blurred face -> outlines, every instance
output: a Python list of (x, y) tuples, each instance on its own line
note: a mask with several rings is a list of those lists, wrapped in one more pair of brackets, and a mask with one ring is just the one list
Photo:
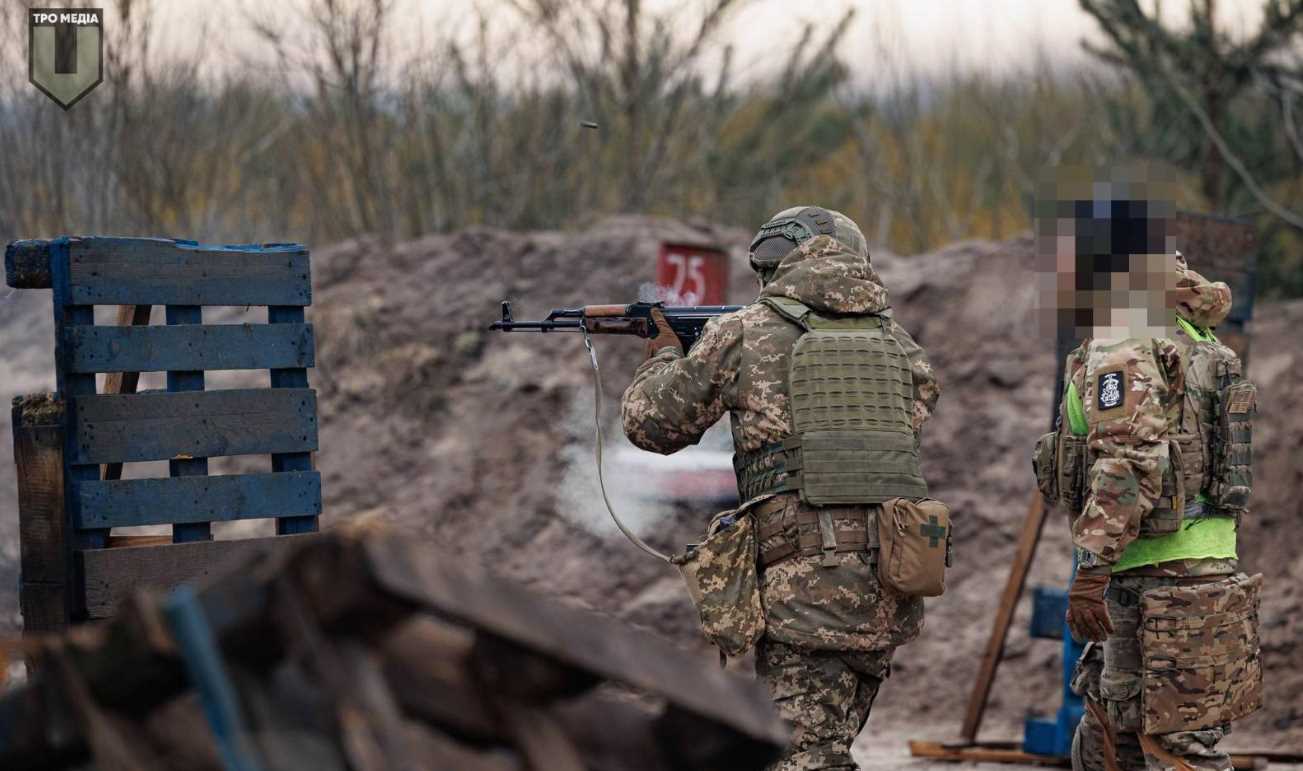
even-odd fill
[(1076, 178), (1065, 184), (1060, 179), (1055, 194), (1069, 186), (1069, 197), (1043, 197), (1037, 201), (1037, 285), (1043, 334), (1069, 334), (1074, 338), (1116, 339), (1172, 336), (1175, 322), (1177, 263), (1170, 225), (1175, 209), (1169, 200), (1141, 197), (1148, 192), (1144, 184), (1090, 181), (1084, 188)]
[(1074, 338), (1116, 339), (1172, 336), (1175, 321), (1177, 262), (1175, 253), (1083, 254), (1077, 252), (1073, 237), (1062, 235), (1062, 230), (1071, 230), (1074, 221), (1060, 221), (1058, 233), (1038, 239), (1038, 290), (1044, 333), (1070, 332)]

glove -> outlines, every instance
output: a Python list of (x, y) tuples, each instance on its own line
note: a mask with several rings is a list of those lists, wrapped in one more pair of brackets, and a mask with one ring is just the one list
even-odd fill
[(1110, 582), (1111, 570), (1106, 566), (1079, 569), (1069, 591), (1066, 620), (1073, 637), (1082, 642), (1090, 641), (1103, 642), (1115, 630), (1108, 613), (1105, 595)]
[(665, 348), (675, 348), (681, 357), (683, 350), (680, 342), (660, 308), (652, 308), (650, 314), (653, 325), (652, 334), (646, 342), (645, 355), (648, 360)]

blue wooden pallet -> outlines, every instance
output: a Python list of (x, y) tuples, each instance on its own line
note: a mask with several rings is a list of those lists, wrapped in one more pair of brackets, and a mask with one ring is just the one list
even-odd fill
[[(44, 242), (24, 242), (25, 252), (48, 255), (56, 330), (55, 357), (58, 395), (67, 405), (64, 468), (70, 547), (74, 552), (105, 549), (113, 527), (170, 524), (174, 543), (210, 541), (212, 522), (273, 517), (278, 535), (314, 532), (321, 509), (320, 475), (312, 467), (312, 452), (317, 449), (316, 395), (308, 386), (307, 369), (315, 365), (314, 333), (303, 310), (312, 301), (309, 252), (298, 244), (206, 245), (192, 241), (145, 238), (66, 237)], [(110, 549), (143, 568), (125, 571), (127, 580), (173, 583), (186, 568), (162, 546)], [(125, 327), (95, 325), (94, 305), (164, 305), (166, 325)], [(126, 394), (96, 394), (96, 374), (114, 372), (166, 372), (167, 391)], [(207, 370), (268, 370), (271, 388), (205, 391)], [(260, 454), (271, 456), (268, 473), (208, 476), (208, 457)], [(168, 460), (168, 478), (103, 480), (101, 464)], [(205, 306), (265, 306), (266, 324), (204, 324)], [(116, 555), (77, 560), (82, 586), (113, 579), (97, 573), (123, 570)]]

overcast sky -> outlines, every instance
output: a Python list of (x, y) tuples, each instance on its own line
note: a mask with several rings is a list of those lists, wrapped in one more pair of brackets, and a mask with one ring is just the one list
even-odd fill
[[(1037, 45), (1042, 47), (1056, 65), (1068, 65), (1083, 60), (1079, 40), (1098, 36), (1094, 21), (1082, 11), (1074, 0), (757, 0), (733, 18), (725, 39), (734, 44), (743, 75), (763, 75), (785, 48), (783, 41), (794, 40), (803, 21), (832, 23), (849, 7), (858, 13), (841, 51), (852, 64), (857, 79), (869, 82), (883, 41), (910, 62), (926, 71), (950, 67), (1000, 69), (1032, 65)], [(242, 9), (289, 5), (281, 0), (156, 0), (163, 19), (160, 25), (178, 46), (202, 45), (219, 47), (225, 56), (247, 53), (256, 43), (242, 30), (238, 18)], [(401, 22), (396, 26), (409, 45), (418, 39), (432, 39), (445, 30), (469, 32), (475, 0), (396, 0)], [(1257, 22), (1261, 0), (1224, 0), (1220, 5), (1224, 29), (1246, 31)], [(699, 8), (699, 0), (644, 0), (650, 8)], [(1184, 14), (1185, 2), (1168, 2), (1164, 9), (1176, 20)], [(200, 36), (198, 20), (206, 20), (214, 34)], [(505, 4), (491, 0), (478, 0), (483, 7), (496, 8)], [(504, 11), (504, 22), (513, 16)]]

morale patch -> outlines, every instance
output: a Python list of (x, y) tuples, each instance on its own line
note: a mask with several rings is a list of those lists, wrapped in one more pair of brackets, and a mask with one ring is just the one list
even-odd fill
[(1108, 410), (1119, 406), (1123, 403), (1124, 380), (1123, 372), (1119, 370), (1104, 373), (1099, 375), (1097, 383), (1097, 404), (1099, 410)]
[(1228, 408), (1228, 412), (1232, 414), (1239, 414), (1248, 413), (1252, 408), (1254, 404), (1254, 392), (1247, 389), (1236, 391), (1232, 394)]

